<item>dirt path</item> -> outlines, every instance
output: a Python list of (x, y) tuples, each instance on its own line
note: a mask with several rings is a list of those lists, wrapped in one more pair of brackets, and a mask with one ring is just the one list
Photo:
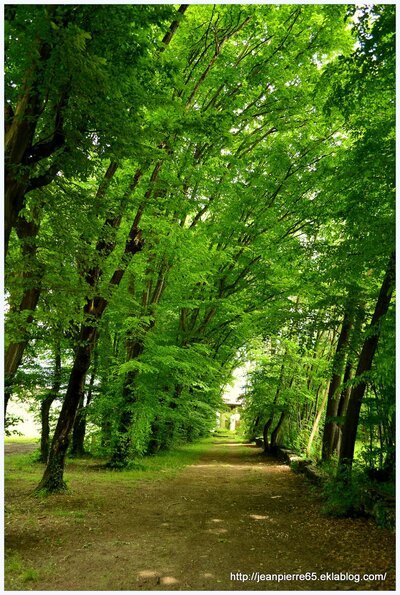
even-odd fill
[(38, 443), (13, 443), (4, 443), (4, 455), (21, 454), (25, 454), (33, 452), (38, 449)]
[[(278, 462), (265, 459), (258, 448), (244, 445), (216, 443), (200, 460), (171, 479), (149, 481), (104, 483), (95, 498), (79, 493), (64, 498), (65, 508), (70, 510), (70, 517), (60, 517), (56, 525), (44, 508), (37, 525), (27, 533), (23, 526), (9, 527), (6, 547), (17, 550), (35, 567), (42, 566), (41, 579), (30, 588), (38, 590), (305, 590), (394, 590), (394, 536), (388, 531), (379, 529), (372, 522), (362, 519), (329, 519), (320, 514), (320, 505), (306, 480)], [(346, 573), (356, 574), (387, 573), (386, 580), (366, 582), (340, 581), (263, 580), (242, 582), (232, 579), (231, 573)]]

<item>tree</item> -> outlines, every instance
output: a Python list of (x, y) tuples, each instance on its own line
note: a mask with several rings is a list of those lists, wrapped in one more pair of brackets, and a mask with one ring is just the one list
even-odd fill
[[(69, 180), (85, 189), (85, 180), (103, 168), (104, 161), (112, 159), (103, 178), (100, 172), (98, 191), (91, 196), (91, 213), (100, 216), (98, 201), (103, 197), (121, 159), (140, 153), (147, 160), (149, 151), (138, 141), (139, 133), (145, 145), (143, 133), (144, 122), (140, 112), (144, 105), (152, 106), (160, 89), (152, 89), (152, 69), (145, 57), (152, 47), (150, 32), (154, 26), (163, 26), (175, 9), (167, 6), (156, 9), (123, 6), (113, 12), (100, 5), (95, 11), (87, 8), (37, 6), (33, 8), (18, 6), (6, 10), (7, 45), (6, 70), (6, 119), (5, 160), (6, 165), (5, 228), (7, 253), (11, 231), (15, 227), (19, 239), (23, 267), (18, 289), (23, 291), (18, 303), (11, 294), (12, 307), (11, 316), (18, 319), (18, 333), (8, 344), (5, 363), (6, 405), (12, 390), (13, 380), (30, 337), (30, 329), (41, 292), (41, 283), (45, 265), (37, 257), (38, 236), (42, 222), (52, 209), (59, 210), (61, 206), (58, 193), (60, 180)], [(125, 23), (139, 23), (134, 33), (126, 34)], [(18, 250), (18, 244), (12, 236), (12, 249)], [(169, 41), (176, 27), (176, 19), (168, 36)], [(185, 10), (184, 6), (177, 11), (180, 16)], [(115, 217), (110, 220), (117, 226)]]
[[(134, 458), (198, 436), (213, 424), (222, 389), (236, 364), (248, 355), (256, 336), (259, 343), (249, 387), (246, 417), (253, 434), (264, 431), (267, 448), (283, 443), (316, 453), (321, 441), (320, 426), (325, 420), (324, 457), (334, 452), (341, 429), (343, 446), (349, 438), (343, 419), (358, 381), (351, 371), (366, 338), (360, 310), (371, 316), (388, 256), (393, 251), (393, 61), (391, 8), (365, 7), (354, 21), (352, 7), (329, 5), (104, 6), (94, 7), (8, 7), (7, 12), (7, 227), (10, 239), (6, 267), (7, 301), (7, 391), (17, 393), (22, 374), (30, 375), (27, 355), (39, 363), (46, 352), (46, 335), (55, 346), (54, 328), (59, 330), (63, 374), (69, 374), (45, 472), (39, 490), (64, 491), (63, 469), (71, 435), (75, 454), (83, 451), (85, 419), (96, 423), (101, 448), (115, 466), (129, 465)], [(370, 388), (359, 415), (390, 449), (390, 431), (383, 427), (391, 414), (381, 371), (390, 352), (390, 334), (383, 314), (384, 334), (372, 366)], [(372, 419), (379, 408), (381, 417), (376, 428)]]
[(355, 375), (355, 385), (352, 389), (349, 400), (345, 421), (343, 428), (343, 434), (340, 451), (339, 466), (340, 471), (345, 467), (351, 467), (354, 455), (354, 449), (361, 406), (366, 387), (366, 374), (370, 371), (375, 353), (378, 345), (379, 335), (379, 326), (383, 317), (385, 316), (388, 310), (394, 288), (395, 266), (395, 252), (391, 256), (379, 294), (372, 319), (363, 344)]
[[(96, 264), (85, 271), (84, 276), (92, 295), (88, 295), (83, 310), (83, 322), (81, 326), (73, 364), (59, 419), (55, 431), (46, 468), (38, 489), (50, 492), (64, 491), (66, 487), (63, 478), (65, 458), (69, 443), (69, 438), (75, 419), (77, 409), (83, 397), (86, 375), (90, 366), (92, 354), (97, 342), (98, 332), (98, 325), (109, 302), (108, 294), (120, 284), (129, 261), (135, 254), (141, 251), (143, 243), (139, 226), (146, 203), (150, 199), (161, 164), (160, 160), (154, 167), (144, 199), (139, 205), (131, 223), (125, 241), (120, 261), (112, 273), (105, 294), (100, 290), (103, 273), (102, 263)], [(96, 242), (96, 252), (104, 259), (112, 253), (116, 245), (115, 241), (104, 242), (103, 236)], [(104, 227), (118, 228), (121, 220), (120, 213), (115, 217), (106, 220)], [(126, 194), (128, 196), (135, 190), (141, 175), (140, 169), (136, 174)], [(117, 167), (111, 163), (106, 173), (106, 179), (111, 176)], [(96, 193), (101, 196), (103, 190), (103, 184)], [(168, 42), (173, 37), (169, 35)]]
[[(141, 125), (134, 116), (142, 104), (145, 84), (138, 66), (150, 46), (147, 34), (153, 25), (161, 25), (172, 14), (173, 8), (122, 6), (112, 12), (102, 5), (93, 10), (88, 7), (64, 6), (17, 6), (8, 7), (5, 13), (6, 34), (5, 175), (6, 186), (5, 205), (5, 239), (6, 253), (11, 232), (20, 213), (24, 208), (27, 194), (33, 190), (48, 185), (61, 171), (73, 175), (87, 176), (95, 163), (95, 159), (88, 159), (89, 154), (122, 156), (130, 144), (128, 140), (130, 136), (137, 136)], [(126, 36), (126, 23), (135, 23), (135, 31)]]

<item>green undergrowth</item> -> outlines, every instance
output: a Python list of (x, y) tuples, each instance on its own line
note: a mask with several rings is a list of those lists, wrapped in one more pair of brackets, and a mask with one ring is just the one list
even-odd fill
[[(318, 460), (314, 466), (314, 470), (319, 478), (318, 485), (310, 485), (310, 490), (322, 499), (321, 511), (327, 516), (336, 518), (357, 517), (373, 517), (377, 525), (383, 528), (393, 529), (395, 525), (395, 483), (389, 480), (382, 481), (371, 478), (367, 468), (363, 465), (362, 450), (362, 444), (358, 441), (356, 455), (351, 471), (338, 474), (338, 458), (334, 457), (327, 461)], [(301, 467), (301, 460), (291, 462), (290, 466), (293, 471), (298, 472)], [(306, 460), (304, 453), (297, 452), (298, 456)], [(291, 452), (296, 453), (295, 448)]]
[(338, 517), (351, 517), (364, 516), (361, 499), (362, 481), (362, 475), (354, 473), (349, 477), (339, 477), (331, 476), (324, 482), (322, 491), (325, 502), (322, 511), (329, 516)]
[(393, 482), (382, 483), (371, 480), (360, 467), (355, 466), (351, 473), (344, 473), (339, 476), (330, 469), (322, 486), (322, 493), (324, 500), (322, 511), (329, 516), (340, 518), (345, 517), (355, 517), (372, 516), (378, 526), (392, 529), (394, 525), (394, 512), (392, 508), (395, 497), (395, 486)]

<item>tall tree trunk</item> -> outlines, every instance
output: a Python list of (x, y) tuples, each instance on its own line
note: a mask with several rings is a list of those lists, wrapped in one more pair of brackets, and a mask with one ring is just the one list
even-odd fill
[[(49, 460), (42, 479), (37, 490), (44, 490), (50, 493), (65, 491), (66, 485), (63, 479), (65, 458), (69, 443), (69, 438), (74, 422), (78, 406), (83, 393), (86, 376), (91, 363), (91, 356), (97, 341), (97, 326), (108, 304), (107, 300), (103, 297), (98, 296), (88, 301), (84, 309), (85, 318), (93, 320), (92, 325), (82, 324), (77, 351), (76, 351), (67, 389), (58, 421), (50, 451)], [(140, 207), (130, 231), (125, 247), (124, 256), (132, 256), (141, 250), (143, 245), (138, 225), (144, 208)], [(122, 268), (115, 270), (109, 284), (111, 288), (119, 285), (123, 277), (128, 262), (125, 262)], [(94, 281), (99, 278), (101, 271), (95, 270)]]
[[(272, 425), (275, 411), (275, 407), (278, 401), (280, 393), (281, 392), (285, 366), (284, 362), (281, 366), (279, 378), (277, 387), (272, 405), (272, 412), (269, 418), (264, 425), (263, 430), (264, 453), (270, 452), (271, 446), (268, 441), (268, 433)], [(284, 358), (288, 352), (286, 350)]]
[(38, 486), (37, 491), (44, 490), (50, 493), (54, 493), (61, 492), (66, 490), (66, 485), (63, 478), (65, 459), (69, 443), (69, 437), (73, 426), (78, 405), (82, 397), (86, 375), (90, 364), (91, 354), (95, 345), (97, 332), (95, 327), (83, 326), (79, 338), (79, 347), (77, 348), (72, 368), (66, 393), (55, 431), (50, 451), (47, 465), (42, 479)]
[(80, 457), (85, 454), (84, 443), (86, 428), (85, 401), (85, 396), (83, 393), (80, 400), (74, 422), (72, 433), (71, 445), (70, 454), (71, 457)]
[[(277, 440), (280, 433), (283, 422), (287, 416), (287, 409), (283, 409), (280, 416), (277, 424), (273, 431), (271, 432), (270, 449), (273, 452), (277, 445)], [(288, 386), (289, 390), (293, 385), (295, 379), (293, 375), (290, 381)], [(278, 391), (275, 398), (274, 404), (276, 404), (277, 399), (278, 395)]]
[(360, 411), (364, 394), (366, 389), (366, 384), (365, 375), (371, 368), (373, 358), (377, 348), (379, 337), (379, 325), (381, 320), (387, 312), (389, 307), (394, 288), (395, 272), (395, 252), (393, 252), (390, 258), (389, 264), (383, 281), (369, 329), (366, 334), (367, 335), (362, 348), (355, 376), (360, 380), (352, 389), (349, 400), (346, 417), (343, 429), (339, 460), (339, 472), (345, 468), (351, 468), (353, 462), (355, 445)]
[(41, 431), (40, 454), (40, 462), (47, 463), (49, 452), (49, 444), (50, 430), (49, 415), (51, 406), (55, 399), (58, 397), (61, 385), (61, 351), (60, 342), (58, 341), (55, 348), (55, 362), (53, 386), (41, 404), (41, 408), (40, 412), (41, 416)]
[[(34, 138), (37, 131), (38, 123), (44, 108), (42, 102), (48, 91), (44, 86), (43, 75), (46, 63), (50, 58), (52, 51), (52, 45), (44, 41), (37, 34), (35, 51), (31, 54), (31, 63), (25, 74), (23, 83), (14, 113), (8, 105), (8, 116), (4, 142), (5, 156), (5, 190), (4, 194), (5, 214), (5, 254), (7, 255), (10, 235), (25, 204), (25, 196), (31, 190), (42, 187), (50, 183), (56, 175), (58, 167), (50, 166), (45, 173), (36, 177), (32, 176), (36, 169), (36, 164), (48, 158), (64, 145), (65, 139), (63, 113), (68, 101), (69, 87), (68, 85), (60, 92), (54, 114), (54, 130), (51, 138), (44, 142), (34, 144)], [(54, 7), (50, 6), (45, 9), (48, 14), (49, 22), (54, 14)]]
[(249, 441), (252, 442), (257, 438), (259, 430), (260, 418), (260, 416), (256, 416), (258, 417), (252, 422), (251, 431), (249, 434)]
[[(315, 417), (313, 423), (306, 449), (307, 456), (310, 456), (311, 448), (318, 430), (320, 422), (323, 412), (325, 409), (328, 397), (328, 393), (329, 389), (327, 386), (323, 396), (322, 401), (318, 409)], [(318, 394), (317, 396), (317, 402), (318, 400)]]
[(5, 234), (5, 255), (7, 255), (10, 236), (12, 229), (15, 227), (18, 216), (23, 207), (29, 179), (29, 172), (21, 167), (25, 156), (32, 144), (36, 123), (38, 107), (37, 100), (33, 101), (32, 89), (28, 88), (28, 84), (26, 81), (25, 86), (25, 91), (18, 103), (10, 125), (7, 130), (5, 136), (5, 185), (4, 194), (5, 216), (4, 232)]
[(268, 439), (268, 433), (272, 424), (273, 420), (273, 417), (270, 417), (264, 425), (263, 429), (263, 433), (264, 453), (268, 453), (270, 449), (270, 447)]
[(280, 416), (277, 424), (271, 434), (270, 449), (272, 451), (276, 448), (277, 444), (277, 442), (282, 426), (287, 414), (287, 410), (283, 410)]
[(356, 359), (356, 354), (359, 352), (361, 340), (361, 335), (363, 324), (365, 317), (365, 304), (361, 304), (355, 315), (355, 321), (349, 346), (343, 381), (344, 388), (341, 392), (337, 415), (340, 421), (336, 424), (336, 429), (333, 444), (333, 452), (339, 455), (340, 451), (343, 426), (346, 414), (351, 391), (351, 387), (350, 382), (354, 375), (354, 367)]
[(97, 351), (95, 351), (93, 369), (90, 379), (89, 386), (86, 397), (83, 396), (81, 402), (79, 403), (72, 434), (71, 452), (71, 456), (78, 457), (85, 455), (84, 443), (86, 431), (87, 409), (92, 399), (93, 392), (93, 388), (97, 370), (97, 356), (96, 358)]
[(334, 436), (336, 429), (336, 423), (335, 419), (338, 414), (339, 396), (338, 392), (342, 380), (342, 376), (346, 357), (346, 350), (349, 340), (350, 334), (352, 327), (352, 317), (348, 309), (345, 314), (340, 335), (338, 341), (335, 355), (333, 361), (333, 369), (329, 387), (327, 402), (327, 406), (325, 422), (322, 441), (322, 460), (328, 460), (332, 456)]
[(18, 305), (11, 303), (11, 307), (9, 315), (11, 319), (16, 314), (25, 316), (24, 321), (20, 320), (18, 327), (19, 339), (14, 341), (9, 344), (5, 353), (4, 368), (5, 400), (4, 398), (5, 413), (6, 415), (7, 405), (13, 391), (13, 383), (15, 375), (22, 361), (25, 349), (29, 341), (30, 335), (29, 329), (33, 319), (33, 315), (38, 303), (41, 291), (41, 283), (44, 271), (42, 266), (36, 261), (37, 247), (36, 239), (39, 231), (39, 224), (32, 221), (28, 221), (23, 217), (19, 217), (16, 224), (16, 228), (21, 244), (22, 259), (27, 260), (29, 263), (22, 275), (22, 296), (19, 301)]
[[(351, 386), (349, 385), (344, 387), (341, 393), (338, 409), (338, 418), (344, 420), (346, 415), (347, 411), (348, 404), (351, 392)], [(343, 421), (339, 421), (336, 425), (336, 429), (334, 437), (333, 446), (333, 453), (339, 453), (340, 451), (341, 439), (342, 435)], [(353, 362), (349, 360), (346, 364), (346, 367), (343, 380), (343, 384), (346, 385), (351, 381), (353, 374)]]

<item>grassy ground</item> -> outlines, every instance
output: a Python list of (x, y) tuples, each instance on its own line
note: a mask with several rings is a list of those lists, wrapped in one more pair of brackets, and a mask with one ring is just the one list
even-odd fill
[[(100, 481), (114, 479), (122, 480), (147, 479), (152, 479), (162, 473), (166, 476), (172, 476), (186, 466), (194, 463), (205, 449), (205, 445), (212, 443), (212, 438), (205, 438), (195, 443), (179, 447), (171, 451), (159, 453), (159, 454), (138, 459), (129, 470), (116, 471), (105, 468), (106, 460), (89, 457), (67, 459), (65, 477), (67, 484), (73, 484), (74, 480), (81, 479), (83, 471), (95, 471), (94, 477)], [(5, 479), (24, 478), (31, 481), (39, 481), (44, 469), (44, 465), (37, 462), (37, 452), (29, 454), (17, 454), (5, 458)]]
[(18, 444), (39, 443), (39, 438), (23, 436), (9, 436), (4, 438), (4, 443), (7, 444)]
[[(43, 474), (44, 465), (37, 462), (37, 452), (26, 454), (14, 454), (5, 457), (5, 480), (6, 490), (5, 533), (17, 516), (27, 534), (38, 531), (40, 524), (40, 518), (46, 518), (46, 522), (60, 527), (65, 524), (74, 525), (86, 522), (103, 499), (103, 488), (111, 483), (117, 487), (142, 481), (161, 481), (173, 477), (183, 468), (196, 462), (212, 442), (214, 438), (207, 438), (195, 443), (179, 447), (174, 450), (138, 460), (134, 468), (122, 471), (109, 470), (104, 467), (105, 461), (91, 457), (67, 460), (65, 478), (70, 492), (64, 496), (37, 497), (32, 495)], [(5, 590), (35, 590), (35, 585), (43, 573), (43, 568), (35, 568), (14, 549), (7, 549), (5, 560)], [(25, 444), (32, 442), (21, 437), (7, 438), (6, 443)], [(51, 545), (55, 547), (63, 547), (63, 537), (59, 535), (54, 537)], [(91, 492), (88, 499), (81, 502), (80, 495), (85, 493), (85, 488)], [(24, 498), (13, 497), (18, 495)]]

